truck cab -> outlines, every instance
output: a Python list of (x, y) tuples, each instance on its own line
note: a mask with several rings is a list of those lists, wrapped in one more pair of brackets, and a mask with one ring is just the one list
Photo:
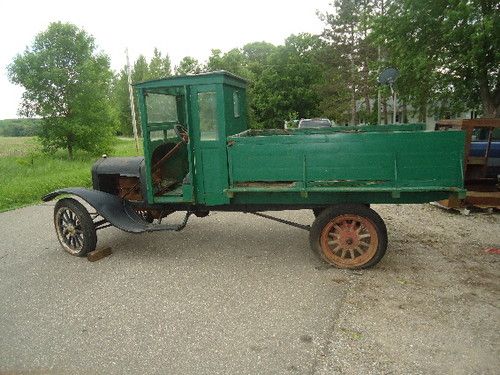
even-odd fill
[(188, 77), (174, 77), (141, 83), (135, 85), (138, 101), (144, 147), (145, 192), (144, 197), (148, 205), (170, 203), (189, 203), (203, 205), (220, 205), (229, 203), (229, 198), (223, 191), (228, 188), (228, 159), (226, 145), (227, 136), (239, 133), (247, 129), (246, 82), (237, 76), (223, 71)]
[(160, 218), (162, 214), (153, 210), (155, 206), (186, 207), (194, 205), (202, 207), (229, 204), (229, 197), (224, 191), (229, 187), (227, 137), (247, 130), (246, 81), (228, 72), (221, 71), (196, 75), (172, 77), (135, 84), (143, 140), (144, 156), (101, 158), (94, 165), (92, 171), (93, 189), (111, 194), (127, 200)]

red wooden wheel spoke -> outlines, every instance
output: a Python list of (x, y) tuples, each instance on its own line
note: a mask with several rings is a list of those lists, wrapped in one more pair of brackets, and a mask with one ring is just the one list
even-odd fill
[(320, 237), (320, 244), (327, 259), (333, 263), (342, 267), (356, 267), (365, 264), (368, 260), (372, 258), (377, 250), (378, 242), (378, 235), (374, 224), (367, 218), (359, 215), (351, 214), (346, 214), (335, 217), (324, 227)]

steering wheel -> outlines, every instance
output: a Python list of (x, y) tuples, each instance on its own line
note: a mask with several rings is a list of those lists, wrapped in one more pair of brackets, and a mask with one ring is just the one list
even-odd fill
[(187, 129), (180, 124), (176, 124), (173, 129), (174, 129), (176, 135), (180, 138), (183, 143), (187, 143), (189, 141), (189, 137)]

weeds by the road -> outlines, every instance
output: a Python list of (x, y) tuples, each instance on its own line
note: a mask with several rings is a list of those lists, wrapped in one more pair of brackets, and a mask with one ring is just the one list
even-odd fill
[[(0, 137), (0, 212), (33, 203), (40, 202), (40, 197), (49, 192), (58, 188), (74, 186), (91, 187), (91, 167), (96, 157), (82, 152), (76, 153), (73, 160), (69, 160), (66, 153), (62, 151), (49, 155), (42, 153), (35, 138), (27, 137), (20, 138), (10, 137)], [(135, 148), (133, 140), (117, 138), (112, 156), (122, 156), (135, 155)]]

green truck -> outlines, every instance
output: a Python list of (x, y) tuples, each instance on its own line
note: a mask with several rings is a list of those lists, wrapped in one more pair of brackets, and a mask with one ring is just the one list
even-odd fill
[[(424, 131), (422, 124), (336, 127), (321, 129), (281, 129), (261, 130), (249, 129), (246, 100), (246, 81), (226, 71), (174, 77), (135, 84), (141, 121), (144, 149), (144, 157), (109, 158), (104, 157), (96, 161), (92, 169), (93, 189), (65, 188), (47, 194), (42, 200), (47, 201), (63, 195), (55, 205), (54, 220), (57, 236), (63, 248), (72, 255), (82, 256), (95, 249), (97, 240), (96, 231), (111, 226), (135, 233), (164, 230), (179, 231), (184, 228), (190, 215), (205, 216), (211, 211), (237, 211), (250, 213), (308, 230), (311, 248), (327, 263), (342, 268), (366, 268), (374, 265), (383, 257), (387, 246), (387, 230), (381, 217), (369, 207), (373, 203), (421, 203), (464, 196), (463, 181), (464, 133), (460, 131)], [(311, 226), (295, 223), (268, 215), (264, 211), (293, 210), (310, 209), (316, 218)], [(174, 224), (161, 221), (175, 211), (185, 211), (182, 223)], [(85, 201), (96, 210), (90, 213), (74, 196)]]

